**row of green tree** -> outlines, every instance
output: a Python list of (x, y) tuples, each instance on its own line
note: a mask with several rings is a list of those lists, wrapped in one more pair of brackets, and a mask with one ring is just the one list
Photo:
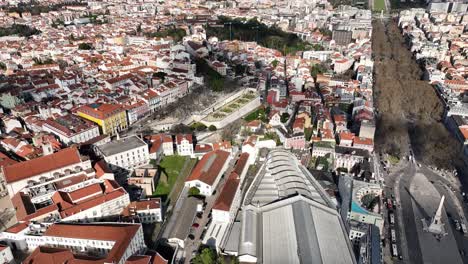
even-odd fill
[(36, 35), (41, 33), (41, 31), (35, 28), (30, 27), (26, 25), (20, 24), (14, 24), (9, 27), (0, 27), (0, 37), (7, 36), (17, 35), (23, 37), (29, 37), (33, 35)]
[(46, 65), (55, 63), (55, 61), (51, 58), (47, 58), (43, 59), (36, 57), (34, 57), (33, 60), (34, 61), (34, 65)]
[[(180, 41), (186, 36), (186, 32), (184, 29), (180, 28), (171, 28), (167, 29), (153, 32), (145, 32), (144, 35), (151, 38), (157, 37), (161, 38), (172, 37), (176, 43)], [(137, 29), (137, 31), (141, 31), (141, 25), (139, 25)]]
[(208, 127), (204, 124), (200, 122), (194, 122), (190, 127), (191, 130), (194, 131), (199, 131), (197, 132), (205, 131), (207, 128), (210, 131), (215, 131), (217, 130), (216, 126), (212, 125), (211, 125)]
[(195, 60), (196, 64), (196, 72), (202, 74), (205, 78), (205, 82), (208, 87), (209, 88), (213, 91), (221, 91), (225, 88), (224, 87), (225, 78), (220, 74), (209, 66), (206, 60), (202, 59), (197, 59)]
[(225, 26), (223, 27), (215, 27), (207, 26), (207, 37), (215, 36), (221, 40), (238, 39), (244, 41), (256, 41), (261, 45), (270, 48), (278, 50), (286, 54), (293, 54), (298, 51), (313, 50), (323, 50), (323, 46), (316, 44), (311, 44), (305, 41), (304, 41), (295, 34), (286, 32), (275, 26), (270, 27), (260, 22), (255, 18), (248, 20), (238, 18), (234, 19), (222, 16), (219, 16), (219, 23)]
[(218, 255), (214, 249), (207, 247), (201, 249), (199, 253), (191, 260), (191, 263), (196, 264), (239, 264), (239, 262), (237, 258), (233, 257), (226, 257)]
[(53, 11), (58, 11), (62, 9), (63, 7), (68, 6), (87, 6), (87, 2), (76, 1), (72, 2), (66, 2), (54, 4), (45, 5), (34, 1), (29, 1), (25, 2), (21, 2), (16, 6), (5, 6), (1, 8), (7, 12), (16, 12), (20, 14), (21, 17), (23, 13), (25, 13), (29, 12), (32, 15), (39, 15), (42, 13), (47, 13)]

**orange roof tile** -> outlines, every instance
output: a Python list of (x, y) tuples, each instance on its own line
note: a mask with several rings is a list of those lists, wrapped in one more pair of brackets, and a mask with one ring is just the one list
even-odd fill
[(94, 103), (96, 104), (84, 105), (77, 109), (77, 111), (90, 116), (103, 120), (109, 117), (125, 111), (121, 105), (111, 104), (102, 104)]
[(239, 176), (236, 172), (232, 172), (226, 182), (220, 194), (217, 198), (213, 207), (213, 209), (225, 211), (229, 211), (231, 207), (233, 201), (238, 187), (240, 182)]
[(228, 159), (230, 153), (225, 151), (220, 150), (216, 150), (208, 153), (204, 155), (202, 159), (198, 162), (196, 166), (186, 181), (190, 181), (197, 180), (201, 181), (211, 186), (215, 181), (221, 170)]
[[(46, 236), (50, 236), (67, 238), (84, 239), (110, 241), (115, 241), (114, 245), (108, 253), (106, 257), (94, 260), (90, 259), (88, 263), (119, 263), (133, 238), (141, 227), (139, 224), (88, 224), (72, 224), (58, 223), (49, 227), (44, 234)], [(83, 263), (78, 256), (74, 256), (69, 263)], [(38, 259), (31, 262), (24, 262), (27, 263), (64, 263), (62, 262), (42, 262)], [(32, 254), (28, 259), (31, 259)]]
[(82, 162), (81, 161), (81, 158), (76, 148), (70, 147), (49, 155), (18, 163), (10, 165), (5, 166), (3, 169), (5, 181), (8, 183), (19, 181), (37, 175)]
[(354, 144), (365, 145), (373, 145), (373, 140), (371, 138), (355, 137), (354, 140)]

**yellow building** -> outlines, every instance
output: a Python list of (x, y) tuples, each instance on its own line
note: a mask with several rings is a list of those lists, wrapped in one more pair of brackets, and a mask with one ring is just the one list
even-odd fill
[(304, 118), (304, 128), (310, 128), (312, 126), (312, 122), (311, 118), (309, 114), (305, 112), (303, 112), (299, 114), (295, 117), (298, 118)]
[(103, 104), (93, 103), (95, 104), (85, 105), (77, 109), (77, 115), (81, 117), (91, 121), (99, 125), (102, 134), (114, 135), (116, 131), (120, 131), (127, 128), (127, 118), (125, 109), (122, 106), (113, 104)]

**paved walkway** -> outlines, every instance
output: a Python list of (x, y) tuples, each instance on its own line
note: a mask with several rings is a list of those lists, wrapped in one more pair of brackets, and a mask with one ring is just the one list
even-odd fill
[(173, 206), (175, 205), (180, 195), (183, 188), (184, 188), (184, 184), (186, 179), (190, 174), (192, 170), (196, 163), (196, 160), (189, 158), (184, 162), (184, 164), (178, 175), (176, 182), (175, 182), (171, 191), (168, 195), (168, 199), (170, 199), (170, 205)]

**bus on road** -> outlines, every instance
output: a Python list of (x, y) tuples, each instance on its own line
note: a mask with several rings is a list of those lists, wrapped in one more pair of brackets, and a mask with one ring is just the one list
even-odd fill
[(395, 218), (394, 213), (389, 213), (390, 224), (393, 225), (395, 224)]
[(398, 253), (397, 247), (395, 243), (392, 243), (392, 254), (394, 257), (398, 257), (399, 256)]
[(391, 241), (395, 243), (396, 241), (396, 234), (395, 229), (391, 229)]

